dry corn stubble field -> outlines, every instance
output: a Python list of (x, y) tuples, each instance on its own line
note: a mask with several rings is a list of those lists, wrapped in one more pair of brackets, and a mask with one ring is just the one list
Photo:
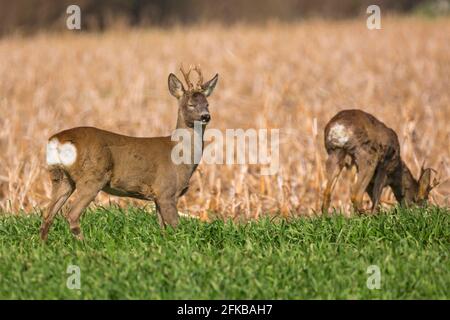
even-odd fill
[[(219, 72), (220, 78), (214, 94), (209, 98), (212, 120), (208, 127), (224, 130), (230, 128), (280, 128), (280, 169), (277, 175), (260, 177), (258, 166), (201, 165), (192, 178), (189, 193), (179, 201), (179, 209), (207, 219), (212, 211), (227, 217), (254, 218), (267, 213), (310, 214), (319, 208), (324, 181), (325, 150), (323, 144), (323, 129), (327, 121), (338, 111), (345, 108), (360, 108), (372, 113), (397, 132), (401, 143), (402, 155), (417, 178), (422, 161), (438, 170), (443, 183), (432, 192), (431, 202), (448, 207), (450, 184), (446, 179), (450, 174), (450, 19), (391, 18), (383, 20), (382, 31), (366, 30), (365, 19), (336, 22), (312, 21), (295, 24), (270, 24), (266, 26), (240, 26), (226, 27), (208, 25), (186, 28), (123, 31), (112, 31), (102, 34), (76, 33), (44, 34), (23, 38), (11, 36), (0, 39), (0, 209), (6, 212), (33, 211), (46, 205), (50, 194), (50, 181), (46, 173), (45, 148), (47, 138), (57, 131), (76, 126), (94, 126), (128, 135), (143, 136), (169, 135), (175, 127), (177, 102), (168, 92), (167, 77), (170, 72), (176, 72), (181, 62), (201, 64), (205, 78)], [(355, 173), (346, 172), (337, 185), (332, 204), (336, 207), (349, 211), (350, 182)], [(115, 198), (102, 194), (97, 197), (97, 203), (118, 202), (122, 204), (135, 200)], [(391, 191), (384, 191), (383, 200), (387, 206), (394, 201)]]

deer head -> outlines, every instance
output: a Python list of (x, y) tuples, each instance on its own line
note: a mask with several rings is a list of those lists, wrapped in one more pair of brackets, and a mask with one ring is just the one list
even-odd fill
[(424, 168), (424, 164), (423, 166), (422, 164), (420, 174), (418, 181), (418, 187), (415, 202), (418, 203), (422, 203), (426, 201), (428, 199), (430, 191), (438, 185), (439, 185), (439, 182), (437, 178), (434, 178), (432, 183), (431, 180), (431, 176), (432, 172), (437, 173), (435, 169), (429, 168)]
[[(209, 97), (213, 91), (218, 81), (218, 73), (210, 80), (206, 82), (203, 82), (203, 76), (199, 66), (192, 67), (186, 72), (181, 65), (180, 70), (184, 78), (187, 87), (185, 88), (180, 80), (172, 73), (169, 75), (168, 82), (169, 90), (172, 95), (178, 99), (179, 103), (179, 114), (187, 127), (193, 128), (195, 121), (198, 121), (205, 125), (209, 122), (211, 118), (209, 113), (207, 97)], [(190, 77), (192, 71), (196, 72), (198, 76), (198, 80), (195, 84), (191, 82)]]
[(431, 168), (426, 168), (422, 165), (419, 177), (416, 181), (414, 177), (405, 162), (401, 161), (392, 180), (389, 184), (391, 187), (397, 200), (404, 203), (409, 204), (415, 203), (419, 205), (424, 204), (428, 199), (430, 191), (441, 183), (435, 178), (431, 183), (431, 176), (432, 172), (437, 172)]

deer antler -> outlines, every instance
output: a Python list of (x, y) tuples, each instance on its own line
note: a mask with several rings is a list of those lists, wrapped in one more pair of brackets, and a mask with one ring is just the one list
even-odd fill
[[(202, 88), (203, 80), (203, 76), (200, 68), (198, 65), (194, 66), (195, 67), (190, 66), (188, 71), (186, 72), (183, 67), (183, 65), (181, 65), (180, 70), (183, 75), (189, 91), (195, 90), (199, 90)], [(194, 88), (194, 84), (190, 81), (190, 75), (191, 71), (195, 71), (198, 75), (198, 80)]]
[(196, 65), (193, 70), (196, 71), (196, 72), (198, 75), (197, 88), (200, 89), (201, 89), (201, 88), (203, 84), (203, 77), (200, 67), (197, 65)]
[(430, 190), (433, 189), (438, 186), (441, 182), (441, 180), (439, 176), (438, 177), (438, 172), (434, 169), (431, 168), (431, 169), (435, 174), (436, 175), (434, 179), (433, 180), (432, 184), (430, 186)]
[(422, 177), (423, 174), (425, 170), (425, 161), (424, 159), (421, 165), (420, 171), (419, 178)]
[(183, 76), (188, 87), (188, 90), (192, 90), (193, 89), (193, 85), (189, 78), (189, 76), (192, 70), (192, 68), (190, 65), (188, 72), (185, 72), (185, 71), (182, 64), (181, 63), (180, 70)]

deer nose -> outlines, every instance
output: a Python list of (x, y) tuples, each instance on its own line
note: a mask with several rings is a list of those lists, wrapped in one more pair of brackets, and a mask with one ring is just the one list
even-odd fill
[(210, 121), (211, 117), (210, 118), (210, 114), (202, 114), (201, 117), (201, 121), (206, 123)]

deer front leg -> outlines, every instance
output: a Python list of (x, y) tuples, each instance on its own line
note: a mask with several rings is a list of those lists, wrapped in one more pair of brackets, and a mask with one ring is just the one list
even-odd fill
[(331, 195), (340, 174), (344, 166), (345, 153), (341, 150), (337, 150), (339, 151), (331, 152), (326, 162), (326, 172), (327, 180), (326, 185), (323, 196), (322, 213), (327, 213), (330, 205), (331, 199)]
[(367, 161), (361, 162), (357, 162), (358, 166), (358, 176), (357, 181), (353, 188), (351, 198), (354, 210), (357, 212), (362, 213), (364, 212), (362, 204), (364, 193), (367, 189), (372, 179), (375, 172), (376, 166), (376, 161)]
[(161, 213), (161, 209), (157, 201), (155, 199), (155, 206), (156, 212), (161, 229), (163, 229), (167, 226), (166, 225), (163, 218), (162, 217)]
[(161, 227), (164, 228), (169, 225), (174, 228), (178, 225), (179, 219), (176, 203), (178, 202), (173, 198), (163, 198), (156, 201), (156, 206), (157, 212)]
[(376, 170), (375, 175), (373, 180), (373, 184), (370, 196), (371, 198), (372, 203), (372, 207), (371, 212), (373, 213), (377, 211), (379, 206), (380, 199), (382, 192), (383, 189), (386, 184), (387, 179), (387, 175), (386, 168), (383, 166), (379, 166)]
[(373, 188), (374, 184), (374, 180), (373, 178), (366, 189), (366, 192), (369, 196), (372, 202), (373, 205), (374, 201)]

